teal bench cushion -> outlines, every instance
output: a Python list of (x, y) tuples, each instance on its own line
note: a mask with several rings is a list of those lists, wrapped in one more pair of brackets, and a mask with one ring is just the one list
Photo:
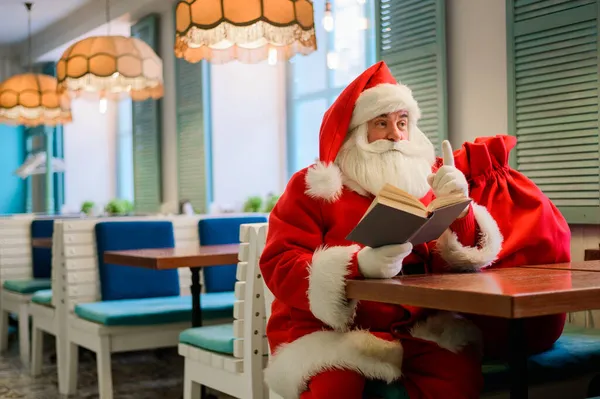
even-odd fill
[(34, 293), (31, 299), (32, 302), (43, 305), (48, 306), (52, 306), (52, 289), (48, 289), (46, 290), (41, 290)]
[(3, 285), (3, 288), (10, 291), (22, 294), (31, 294), (36, 292), (40, 290), (51, 289), (51, 279), (24, 279), (22, 280), (6, 280)]
[(233, 355), (234, 338), (233, 327), (232, 323), (200, 327), (198, 327), (185, 330), (179, 335), (179, 342), (207, 350), (225, 354)]
[[(600, 372), (600, 330), (588, 329), (567, 324), (562, 335), (550, 350), (530, 357), (528, 363), (528, 376), (530, 384), (538, 384), (578, 377), (590, 373)], [(485, 386), (485, 391), (490, 392), (508, 389), (509, 381), (508, 366), (502, 363), (492, 362), (486, 362), (483, 367)]]
[[(229, 217), (211, 217), (200, 220), (198, 226), (200, 245), (218, 245), (239, 243), (240, 226), (243, 224), (254, 223), (263, 223), (267, 221), (266, 216), (255, 216)], [(209, 267), (203, 269), (204, 284), (206, 292), (225, 292), (233, 290), (236, 282), (236, 276), (237, 264), (230, 265), (222, 265), (218, 267)]]
[[(75, 306), (75, 314), (84, 319), (105, 325), (134, 326), (164, 324), (191, 321), (192, 305), (192, 300), (190, 296), (135, 299), (127, 299), (80, 304)], [(233, 305), (235, 301), (235, 296), (233, 292), (202, 294), (201, 298), (202, 314), (203, 319), (233, 318)]]
[(160, 298), (180, 295), (179, 277), (177, 269), (157, 270), (131, 266), (111, 264), (104, 262), (104, 252), (109, 251), (134, 250), (148, 248), (173, 248), (175, 244), (173, 225), (171, 221), (124, 221), (120, 222), (99, 222), (95, 226), (98, 262), (102, 301), (133, 299)]

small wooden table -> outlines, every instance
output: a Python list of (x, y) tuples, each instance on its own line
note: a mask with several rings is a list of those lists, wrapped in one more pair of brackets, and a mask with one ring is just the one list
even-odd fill
[(600, 272), (590, 271), (532, 268), (510, 268), (467, 274), (438, 274), (415, 276), (405, 276), (384, 280), (352, 280), (347, 282), (346, 290), (348, 298), (396, 304), (403, 304), (435, 309), (500, 317), (510, 319), (510, 338), (511, 352), (509, 358), (509, 365), (511, 373), (511, 398), (527, 398), (527, 359), (523, 337), (525, 333), (523, 318), (600, 308)]
[(35, 248), (52, 248), (52, 238), (33, 238), (32, 241), (32, 247)]
[(548, 264), (542, 265), (522, 266), (523, 268), (532, 269), (532, 268), (537, 269), (567, 270), (580, 271), (600, 272), (600, 260), (589, 260), (591, 261), (575, 262), (566, 263)]
[(145, 249), (121, 251), (106, 251), (103, 258), (106, 263), (146, 268), (158, 270), (176, 269), (183, 267), (189, 267), (191, 271), (192, 317), (192, 327), (198, 327), (202, 325), (202, 313), (200, 303), (201, 294), (200, 274), (200, 268), (214, 266), (230, 265), (238, 263), (239, 244), (229, 244), (227, 245), (199, 246), (194, 248)]

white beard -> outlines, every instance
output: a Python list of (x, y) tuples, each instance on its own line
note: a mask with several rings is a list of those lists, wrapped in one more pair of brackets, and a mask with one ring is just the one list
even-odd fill
[(420, 131), (420, 140), (413, 138), (396, 142), (385, 140), (378, 140), (372, 143), (368, 143), (367, 136), (367, 123), (359, 126), (353, 130), (339, 152), (335, 162), (339, 167), (345, 179), (345, 184), (351, 187), (356, 184), (365, 191), (373, 195), (377, 195), (384, 185), (389, 183), (420, 199), (431, 190), (426, 178), (432, 173), (431, 167), (436, 159), (431, 144)]

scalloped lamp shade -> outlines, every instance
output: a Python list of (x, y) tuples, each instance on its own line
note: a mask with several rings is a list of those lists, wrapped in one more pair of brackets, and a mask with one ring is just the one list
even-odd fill
[(11, 77), (0, 84), (0, 123), (15, 124), (30, 126), (47, 125), (51, 126), (71, 122), (70, 100), (67, 96), (61, 95), (57, 92), (57, 79), (49, 75), (26, 73)]
[(299, 53), (306, 55), (316, 50), (316, 42), (313, 3), (308, 0), (180, 0), (176, 9), (176, 32), (175, 55), (188, 61), (194, 63), (204, 59), (216, 64), (237, 60), (244, 63), (256, 63), (272, 58), (275, 53), (278, 60), (287, 60)]
[(162, 61), (150, 46), (137, 38), (121, 36), (97, 36), (86, 38), (70, 46), (63, 54), (56, 67), (59, 88), (61, 92), (67, 91), (75, 96), (98, 98), (118, 99), (125, 96), (129, 96), (135, 101), (142, 101), (150, 98), (157, 99), (163, 96), (163, 74)]

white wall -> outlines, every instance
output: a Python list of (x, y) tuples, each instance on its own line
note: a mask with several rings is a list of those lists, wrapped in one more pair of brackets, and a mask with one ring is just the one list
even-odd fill
[(273, 67), (266, 63), (251, 65), (234, 62), (222, 65), (213, 65), (211, 70), (212, 110), (212, 121), (213, 193), (213, 203), (240, 207), (248, 196), (255, 195), (264, 196), (270, 192), (278, 194), (282, 192), (286, 180), (285, 155), (285, 64), (279, 63)]
[(79, 210), (82, 203), (87, 200), (94, 201), (98, 207), (102, 207), (108, 202), (116, 197), (116, 141), (117, 137), (116, 110), (116, 104), (109, 102), (106, 114), (101, 114), (99, 110), (98, 101), (91, 101), (83, 99), (76, 99), (72, 103), (73, 122), (64, 126), (64, 157), (66, 165), (65, 182), (65, 205), (70, 210)]
[(458, 148), (464, 141), (471, 141), (478, 136), (488, 136), (508, 133), (507, 84), (506, 31), (506, 17), (505, 0), (446, 0), (447, 12), (446, 29), (447, 45), (449, 134), (453, 147)]

